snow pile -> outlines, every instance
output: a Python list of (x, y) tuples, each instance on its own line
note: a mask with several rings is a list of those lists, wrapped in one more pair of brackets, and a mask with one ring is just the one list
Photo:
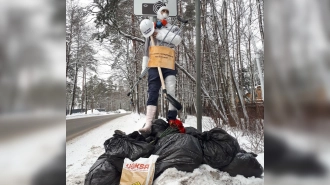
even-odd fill
[(264, 184), (263, 179), (251, 177), (250, 178), (246, 178), (240, 175), (233, 177), (229, 176), (229, 174), (212, 168), (208, 165), (203, 164), (197, 169), (190, 173), (179, 171), (174, 168), (169, 168), (164, 172), (154, 181), (153, 185), (171, 185), (194, 184), (206, 184), (211, 185), (215, 184), (230, 185), (260, 185)]
[(88, 110), (87, 113), (88, 114), (97, 114), (101, 113), (97, 110), (95, 109), (94, 108), (92, 112), (92, 110)]
[(127, 111), (122, 109), (119, 109), (115, 112), (122, 113), (127, 113)]
[(260, 155), (259, 153), (257, 157), (256, 157), (259, 163), (264, 167), (264, 153), (260, 153)]
[[(210, 117), (202, 116), (202, 132), (211, 130), (211, 129), (215, 127), (214, 121)], [(197, 128), (197, 118), (194, 116), (188, 115), (184, 125), (186, 127), (190, 127), (188, 126), (192, 127)]]
[(109, 112), (99, 111), (95, 109), (93, 109), (93, 112), (90, 110), (87, 111), (87, 114), (84, 113), (86, 112), (74, 113), (71, 115), (66, 115), (66, 118), (69, 119), (75, 118), (88, 117), (94, 116), (105, 115), (116, 114), (113, 112)]
[[(108, 123), (94, 129), (89, 132), (79, 136), (71, 140), (66, 143), (66, 177), (68, 185), (84, 185), (85, 176), (88, 172), (90, 168), (95, 162), (100, 155), (104, 153), (104, 149), (103, 142), (113, 136), (115, 130), (121, 130), (128, 134), (141, 128), (145, 122), (145, 115), (133, 113), (131, 114), (117, 118)], [(179, 171), (174, 168), (170, 168), (168, 169), (154, 181), (154, 185), (169, 185), (192, 184), (226, 184), (230, 185), (243, 184), (263, 184), (263, 179), (253, 178), (246, 178), (240, 175), (231, 178), (228, 173), (214, 169), (207, 165), (202, 165), (191, 173)], [(196, 117), (192, 116), (188, 116), (184, 125), (187, 126), (197, 127)], [(207, 117), (203, 117), (203, 130), (205, 131), (211, 129), (212, 124), (211, 119)], [(260, 154), (257, 158), (260, 164), (264, 167), (264, 155)], [(241, 141), (248, 142), (246, 141), (241, 139)]]

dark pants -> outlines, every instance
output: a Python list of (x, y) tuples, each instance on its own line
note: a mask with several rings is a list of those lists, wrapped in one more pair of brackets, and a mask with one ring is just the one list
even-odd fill
[[(157, 106), (158, 99), (159, 95), (159, 91), (161, 87), (161, 83), (159, 75), (158, 70), (157, 68), (150, 68), (148, 71), (148, 98), (147, 105), (152, 105)], [(164, 79), (164, 81), (167, 76), (174, 75), (174, 77), (177, 73), (177, 69), (173, 70), (165, 68), (161, 68), (161, 69)], [(169, 120), (172, 119), (176, 119), (177, 114), (177, 110), (169, 110), (167, 119)]]

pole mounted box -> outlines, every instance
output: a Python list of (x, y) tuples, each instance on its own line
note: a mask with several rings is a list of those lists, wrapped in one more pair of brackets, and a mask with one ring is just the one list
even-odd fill
[(134, 14), (137, 15), (149, 16), (153, 16), (157, 15), (157, 12), (160, 7), (165, 6), (169, 9), (169, 16), (173, 17), (177, 15), (177, 0), (134, 0)]

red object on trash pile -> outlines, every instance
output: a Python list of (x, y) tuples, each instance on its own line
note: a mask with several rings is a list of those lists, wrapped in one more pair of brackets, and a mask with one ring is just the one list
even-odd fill
[(182, 122), (180, 120), (176, 119), (174, 120), (169, 120), (169, 125), (172, 127), (178, 128), (179, 132), (181, 133), (185, 133), (185, 128), (183, 126)]

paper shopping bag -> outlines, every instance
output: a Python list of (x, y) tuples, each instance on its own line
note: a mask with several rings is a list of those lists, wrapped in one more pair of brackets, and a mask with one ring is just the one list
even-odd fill
[(157, 155), (152, 155), (148, 158), (139, 158), (139, 159), (135, 161), (131, 161), (130, 159), (126, 158), (124, 159), (124, 163), (121, 177), (120, 181), (120, 185), (152, 185), (155, 169), (155, 164), (159, 156)]
[(149, 58), (148, 67), (158, 67), (172, 69), (174, 70), (175, 68), (175, 51), (171, 48), (163, 46), (150, 46), (149, 53)]

